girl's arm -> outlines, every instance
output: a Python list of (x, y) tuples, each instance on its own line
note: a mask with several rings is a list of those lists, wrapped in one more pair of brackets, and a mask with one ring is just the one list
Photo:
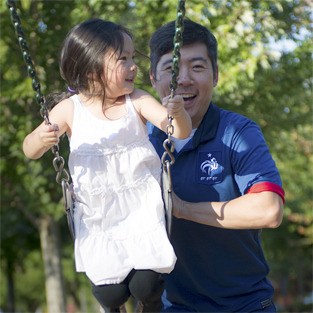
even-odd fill
[(52, 125), (48, 125), (44, 122), (39, 125), (36, 129), (26, 136), (23, 142), (23, 151), (26, 157), (33, 159), (38, 159), (53, 146), (58, 143), (60, 136), (66, 132), (70, 135), (70, 126), (72, 122), (73, 108), (73, 102), (69, 99), (65, 99), (55, 106), (49, 113), (49, 119)]
[(181, 139), (187, 138), (190, 135), (192, 128), (191, 120), (189, 115), (184, 108), (184, 99), (180, 96), (176, 96), (171, 100), (169, 96), (162, 100), (164, 105), (160, 104), (154, 97), (147, 93), (141, 90), (134, 90), (131, 96), (134, 104), (138, 112), (144, 120), (144, 122), (148, 121), (165, 132), (167, 132), (167, 127), (169, 123), (168, 118), (168, 114), (174, 118), (172, 123), (174, 128), (173, 136), (176, 138)]

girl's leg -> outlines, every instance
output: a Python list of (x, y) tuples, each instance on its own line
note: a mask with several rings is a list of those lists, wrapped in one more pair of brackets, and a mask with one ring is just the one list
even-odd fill
[(127, 282), (123, 281), (123, 282), (119, 284), (103, 285), (96, 285), (92, 284), (92, 292), (95, 297), (104, 309), (106, 313), (109, 312), (120, 312), (119, 307), (125, 303), (128, 299), (130, 295), (130, 292), (128, 288)]
[(129, 282), (129, 289), (132, 295), (138, 300), (142, 302), (143, 306), (143, 312), (159, 312), (162, 310), (163, 306), (161, 298), (164, 288), (164, 283), (161, 274), (155, 272), (151, 270), (136, 270), (132, 277), (130, 277)]

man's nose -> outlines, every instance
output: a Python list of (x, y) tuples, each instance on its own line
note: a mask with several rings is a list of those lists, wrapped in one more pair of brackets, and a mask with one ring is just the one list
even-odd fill
[(177, 78), (177, 82), (178, 84), (183, 86), (192, 84), (193, 80), (191, 74), (188, 70), (180, 70)]

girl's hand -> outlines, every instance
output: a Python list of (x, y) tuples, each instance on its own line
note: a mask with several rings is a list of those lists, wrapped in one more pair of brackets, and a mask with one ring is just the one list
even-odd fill
[(52, 124), (54, 125), (46, 125), (44, 126), (44, 130), (38, 133), (39, 139), (43, 146), (47, 148), (49, 148), (59, 143), (59, 138), (58, 134), (59, 128), (57, 124)]
[(167, 107), (168, 114), (173, 117), (180, 116), (182, 113), (183, 115), (184, 107), (184, 102), (183, 97), (179, 95), (175, 95), (172, 99), (171, 96), (168, 96), (164, 98), (163, 97), (162, 104)]

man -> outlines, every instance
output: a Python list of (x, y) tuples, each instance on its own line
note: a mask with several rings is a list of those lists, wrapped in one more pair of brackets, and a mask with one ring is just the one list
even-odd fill
[[(165, 277), (166, 301), (166, 312), (275, 312), (275, 307), (272, 301), (273, 288), (267, 277), (269, 269), (263, 254), (260, 237), (261, 229), (278, 227), (282, 221), (284, 196), (280, 176), (266, 144), (260, 129), (254, 122), (238, 114), (221, 109), (211, 102), (214, 88), (218, 83), (217, 44), (215, 37), (204, 27), (189, 20), (184, 20), (183, 45), (180, 51), (181, 55), (176, 94), (180, 94), (184, 97), (186, 109), (192, 120), (193, 132), (188, 140), (175, 140), (174, 163), (172, 167), (173, 195), (173, 216), (171, 238), (177, 257), (177, 261), (174, 271)], [(151, 81), (160, 98), (167, 96), (170, 92), (173, 39), (175, 31), (175, 21), (163, 26), (154, 33), (150, 41), (151, 61)], [(151, 134), (150, 139), (160, 156), (164, 150), (162, 144), (167, 135), (155, 127)]]

